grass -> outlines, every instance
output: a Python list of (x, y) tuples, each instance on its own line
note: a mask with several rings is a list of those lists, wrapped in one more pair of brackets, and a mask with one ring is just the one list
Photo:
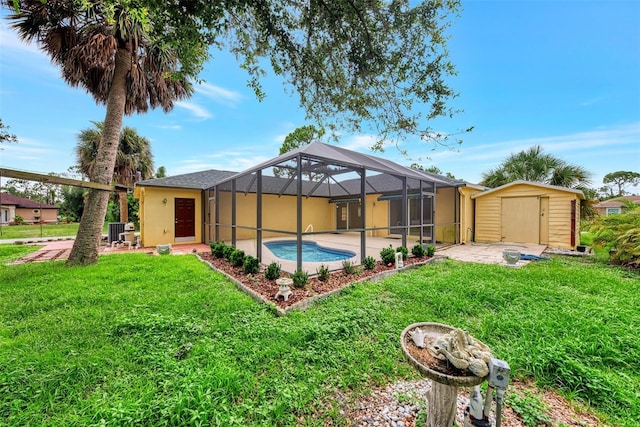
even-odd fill
[(0, 239), (4, 240), (17, 239), (22, 239), (48, 237), (75, 236), (77, 234), (79, 223), (72, 223), (68, 224), (53, 224), (31, 225), (19, 225), (1, 226), (1, 232)]
[[(635, 426), (640, 415), (640, 319), (640, 282), (637, 275), (622, 270), (560, 258), (513, 270), (491, 265), (440, 262), (374, 282), (355, 285), (305, 311), (277, 318), (267, 306), (256, 303), (193, 256), (154, 257), (143, 254), (103, 255), (98, 265), (83, 268), (67, 267), (58, 262), (0, 267), (0, 423), (12, 426), (35, 425), (345, 425), (333, 396), (336, 389), (365, 394), (370, 386), (419, 376), (405, 361), (399, 346), (399, 334), (410, 322), (433, 321), (461, 327), (488, 344), (496, 356), (509, 362), (514, 377), (532, 378), (540, 385), (560, 389), (565, 396), (592, 404), (605, 422), (622, 426)], [(1, 245), (0, 259), (8, 259), (5, 245)], [(532, 403), (525, 399), (519, 406), (529, 407)]]

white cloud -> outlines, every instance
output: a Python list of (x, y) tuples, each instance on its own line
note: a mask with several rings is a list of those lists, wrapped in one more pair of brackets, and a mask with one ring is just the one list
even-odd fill
[(174, 105), (183, 108), (191, 112), (192, 114), (201, 119), (208, 119), (214, 116), (204, 108), (197, 104), (192, 102), (178, 101)]
[(364, 134), (362, 135), (355, 135), (349, 138), (344, 144), (340, 144), (341, 147), (349, 150), (361, 152), (366, 151), (370, 151), (369, 149), (378, 139), (373, 135), (368, 135)]
[(214, 85), (206, 83), (200, 83), (194, 87), (195, 92), (203, 95), (217, 102), (229, 106), (234, 107), (242, 100), (242, 95), (238, 92), (233, 91)]
[(160, 129), (175, 130), (177, 131), (182, 130), (182, 126), (180, 125), (163, 125), (159, 126)]

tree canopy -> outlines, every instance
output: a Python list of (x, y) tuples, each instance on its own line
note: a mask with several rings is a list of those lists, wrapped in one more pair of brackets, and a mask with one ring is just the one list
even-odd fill
[(640, 184), (640, 173), (631, 171), (616, 171), (618, 172), (607, 173), (603, 178), (603, 184), (614, 184), (617, 188), (617, 196), (622, 196), (626, 194), (625, 187), (629, 185), (634, 187)]
[[(152, 153), (149, 140), (139, 135), (135, 129), (130, 127), (124, 127), (119, 138), (118, 148), (112, 181), (131, 188), (137, 181), (153, 177), (154, 166)], [(99, 147), (104, 127), (104, 122), (93, 122), (94, 127), (83, 129), (78, 136), (78, 142), (76, 146), (76, 156), (78, 164), (78, 169), (84, 176), (89, 177), (93, 176), (93, 170), (95, 166), (95, 160)], [(120, 220), (124, 222), (128, 221), (128, 210), (127, 193), (123, 191), (119, 194), (120, 204)]]
[(497, 167), (482, 174), (483, 181), (479, 184), (494, 188), (518, 180), (523, 180), (572, 188), (584, 187), (590, 183), (590, 173), (583, 167), (570, 164), (560, 158), (544, 152), (542, 146), (534, 146), (526, 150), (510, 155)]
[[(412, 5), (409, 0), (394, 0), (382, 2), (356, 2), (349, 0), (294, 0), (290, 1), (198, 0), (97, 0), (92, 2), (72, 0), (4, 0), (14, 27), (25, 41), (36, 41), (61, 69), (64, 80), (71, 85), (84, 88), (98, 103), (106, 106), (103, 135), (95, 161), (91, 181), (108, 184), (112, 179), (123, 115), (160, 107), (167, 111), (171, 110), (175, 101), (189, 97), (203, 65), (215, 49), (227, 50), (236, 55), (242, 68), (248, 72), (249, 85), (260, 99), (264, 95), (260, 82), (267, 66), (283, 77), (312, 121), (330, 129), (347, 128), (358, 132), (365, 123), (373, 123), (380, 137), (377, 147), (381, 148), (385, 138), (415, 134), (428, 142), (434, 139), (430, 120), (456, 113), (446, 102), (457, 94), (449, 87), (447, 78), (455, 74), (455, 68), (448, 58), (446, 43), (450, 18), (458, 13), (459, 0), (427, 1)], [(95, 263), (108, 199), (108, 191), (90, 190), (76, 240), (68, 261), (71, 265)]]
[(0, 119), (0, 143), (9, 142), (17, 142), (17, 137), (13, 134), (9, 133), (8, 128), (9, 130), (9, 126), (4, 125), (1, 118)]

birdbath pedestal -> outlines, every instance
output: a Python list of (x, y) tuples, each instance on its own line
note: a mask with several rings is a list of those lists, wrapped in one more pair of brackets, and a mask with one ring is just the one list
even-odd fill
[[(419, 336), (424, 335), (424, 345), (429, 346), (441, 336), (449, 333), (455, 329), (450, 326), (437, 323), (422, 322), (409, 325), (401, 334), (401, 342), (403, 353), (410, 363), (423, 375), (432, 380), (432, 386), (427, 396), (428, 410), (426, 427), (449, 427), (454, 426), (457, 407), (457, 396), (459, 387), (471, 387), (482, 383), (486, 378), (476, 376), (470, 373), (463, 375), (452, 375), (441, 371), (445, 369), (439, 369), (438, 359), (425, 357), (427, 350), (423, 348), (419, 348), (412, 337), (416, 332)], [(447, 363), (442, 360), (443, 365)]]

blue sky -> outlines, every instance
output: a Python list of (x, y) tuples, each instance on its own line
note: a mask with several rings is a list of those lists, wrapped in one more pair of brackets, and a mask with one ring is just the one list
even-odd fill
[[(339, 146), (386, 157), (403, 164), (419, 163), (425, 166), (435, 166), (469, 182), (480, 182), (482, 173), (497, 166), (508, 155), (540, 144), (547, 152), (588, 169), (593, 175), (593, 188), (600, 187), (604, 174), (620, 170), (640, 171), (640, 1), (465, 1), (461, 17), (454, 21), (448, 46), (458, 74), (450, 83), (460, 95), (451, 104), (465, 111), (450, 119), (437, 120), (433, 127), (444, 133), (475, 126), (456, 151), (408, 142), (402, 144), (412, 158), (405, 158), (391, 145), (384, 154), (367, 151), (376, 136), (343, 134)], [(208, 169), (242, 170), (277, 155), (284, 137), (295, 128), (308, 123), (295, 98), (286, 93), (283, 82), (272, 77), (262, 81), (268, 98), (259, 103), (246, 85), (246, 75), (231, 56), (220, 52), (207, 64), (201, 77), (205, 80), (190, 100), (179, 102), (169, 115), (160, 110), (125, 118), (124, 124), (133, 127), (151, 142), (156, 167), (166, 166), (169, 176)], [(92, 126), (91, 121), (104, 120), (104, 112), (83, 89), (68, 87), (59, 76), (59, 72), (36, 47), (19, 41), (4, 18), (5, 10), (0, 25), (0, 118), (19, 139), (19, 144), (5, 144), (0, 152), (0, 166), (38, 172), (64, 172), (75, 163), (74, 149), (79, 131)], [(640, 194), (640, 186), (629, 189)]]

